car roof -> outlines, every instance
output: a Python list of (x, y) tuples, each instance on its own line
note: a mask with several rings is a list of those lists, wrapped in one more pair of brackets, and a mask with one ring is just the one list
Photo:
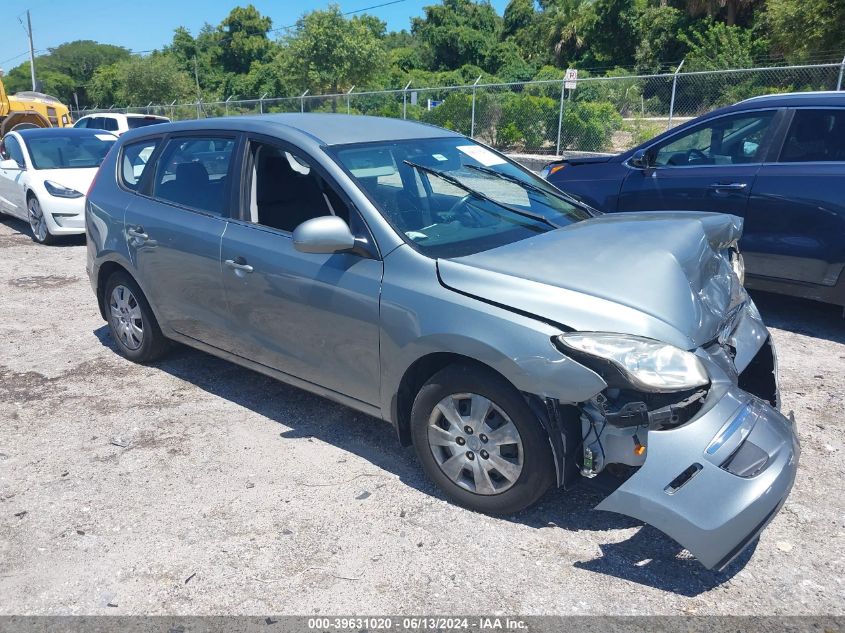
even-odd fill
[(735, 104), (736, 107), (741, 106), (754, 105), (777, 106), (785, 107), (794, 106), (813, 106), (817, 105), (828, 106), (845, 106), (845, 91), (809, 91), (807, 92), (799, 92), (763, 95), (750, 98)]
[(60, 128), (56, 127), (48, 128), (31, 128), (14, 131), (23, 138), (34, 138), (68, 136), (90, 136), (106, 134), (110, 136), (116, 136), (107, 131), (94, 129), (67, 127)]
[(284, 132), (307, 136), (314, 142), (324, 145), (338, 145), (356, 143), (450, 137), (461, 137), (458, 133), (431, 125), (407, 120), (374, 116), (325, 113), (284, 113), (280, 114), (252, 115), (183, 121), (153, 126), (130, 132), (128, 138), (138, 138), (143, 135), (188, 131), (246, 131), (274, 136)]

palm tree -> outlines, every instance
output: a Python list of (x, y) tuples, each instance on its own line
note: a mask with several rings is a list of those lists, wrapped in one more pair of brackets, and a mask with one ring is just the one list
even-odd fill
[(558, 60), (570, 61), (584, 44), (583, 33), (592, 13), (589, 0), (548, 0), (540, 3), (543, 8), (544, 31), (548, 42), (553, 49)]
[(726, 23), (729, 27), (736, 25), (736, 19), (738, 11), (741, 6), (749, 6), (761, 0), (686, 0), (686, 6), (687, 10), (690, 15), (695, 16), (703, 14), (713, 17), (723, 8), (727, 8)]

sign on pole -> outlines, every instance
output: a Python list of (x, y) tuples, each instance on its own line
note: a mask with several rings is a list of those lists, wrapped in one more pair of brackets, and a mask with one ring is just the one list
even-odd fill
[(578, 72), (576, 68), (571, 68), (566, 70), (564, 85), (565, 89), (573, 90), (576, 88)]

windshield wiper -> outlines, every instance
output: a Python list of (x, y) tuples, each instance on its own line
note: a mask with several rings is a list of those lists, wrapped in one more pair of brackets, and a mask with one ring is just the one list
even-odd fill
[(442, 171), (433, 168), (418, 164), (408, 160), (402, 161), (411, 167), (426, 173), (432, 174), (478, 198), (484, 200), (518, 215), (541, 222), (555, 229), (561, 228), (561, 225), (555, 223), (551, 220), (543, 215), (520, 209), (508, 204), (496, 200), (487, 195), (468, 186), (455, 177)]
[(464, 165), (464, 167), (514, 183), (523, 188), (548, 196), (553, 196), (571, 203), (586, 206), (590, 211), (594, 211), (594, 209), (581, 200), (571, 195), (564, 192), (557, 193), (552, 191), (549, 191), (531, 183), (509, 174), (498, 171), (487, 167), (474, 165)]

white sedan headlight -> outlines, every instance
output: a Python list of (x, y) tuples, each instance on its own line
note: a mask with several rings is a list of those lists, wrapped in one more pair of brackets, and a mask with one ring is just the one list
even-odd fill
[(53, 196), (65, 198), (78, 198), (84, 195), (80, 192), (49, 180), (45, 180), (44, 183), (46, 190)]
[(633, 385), (648, 391), (676, 391), (698, 387), (709, 383), (709, 377), (703, 364), (694, 354), (656, 340), (641, 337), (611, 333), (590, 333), (574, 332), (558, 336), (559, 342), (565, 346), (591, 356), (611, 362), (624, 374)]

